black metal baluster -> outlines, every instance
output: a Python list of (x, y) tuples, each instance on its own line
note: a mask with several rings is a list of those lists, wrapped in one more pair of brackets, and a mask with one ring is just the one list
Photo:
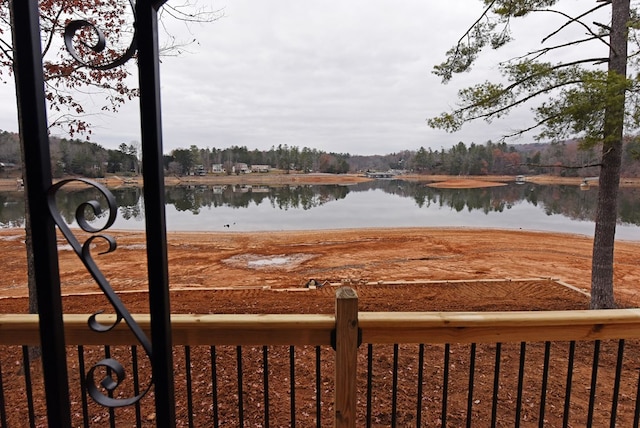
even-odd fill
[(216, 349), (215, 345), (210, 347), (211, 371), (212, 395), (213, 415), (212, 413), (213, 421), (213, 428), (219, 428), (218, 400), (217, 375), (217, 362)]
[(417, 398), (416, 423), (416, 427), (420, 428), (422, 424), (421, 423), (422, 410), (423, 392), (424, 365), (424, 344), (420, 344), (419, 347), (418, 373)]
[(520, 349), (520, 359), (518, 376), (517, 399), (516, 407), (515, 424), (516, 428), (520, 426), (521, 413), (522, 407), (522, 400), (524, 379), (524, 375), (526, 352), (526, 342), (521, 342)]
[(468, 389), (467, 412), (467, 421), (466, 426), (469, 428), (471, 427), (472, 416), (473, 394), (474, 378), (475, 370), (476, 348), (476, 343), (471, 343), (470, 357), (469, 378)]
[(620, 387), (623, 365), (623, 359), (625, 343), (625, 339), (620, 339), (618, 345), (618, 350), (616, 368), (615, 380), (612, 401), (611, 417), (611, 421), (610, 425), (612, 428), (616, 426), (616, 420)]
[(241, 346), (237, 346), (236, 349), (237, 376), (238, 382), (237, 386), (238, 402), (238, 408), (239, 426), (242, 427), (244, 426), (244, 413), (243, 406), (244, 402), (243, 397), (243, 384), (242, 361), (242, 350)]
[(397, 398), (398, 376), (398, 360), (399, 348), (398, 344), (393, 344), (393, 361), (392, 384), (392, 398), (391, 421), (391, 426), (395, 428), (397, 420), (396, 414), (397, 412)]
[(83, 418), (83, 427), (88, 428), (89, 426), (89, 422), (88, 405), (87, 394), (85, 368), (84, 353), (84, 349), (83, 345), (79, 345), (78, 348), (79, 374), (81, 395), (81, 402)]
[(175, 395), (173, 377), (173, 367), (167, 246), (163, 153), (159, 67), (160, 60), (158, 38), (158, 18), (157, 9), (162, 6), (164, 0), (138, 0), (135, 4), (136, 13), (137, 57), (140, 98), (141, 140), (142, 149), (145, 211), (152, 215), (145, 215), (146, 238), (152, 347), (152, 367), (155, 390), (156, 421), (159, 427), (175, 427)]
[(185, 374), (186, 378), (187, 398), (188, 425), (190, 428), (194, 428), (193, 417), (193, 402), (192, 389), (191, 366), (191, 355), (190, 346), (184, 346), (185, 364)]
[[(140, 393), (140, 389), (138, 369), (137, 346), (133, 345), (131, 347), (132, 363), (134, 394), (137, 397)], [(137, 428), (141, 428), (142, 424), (140, 401), (136, 401), (135, 405), (136, 425)]]
[(597, 385), (597, 377), (599, 361), (600, 347), (600, 341), (596, 340), (594, 343), (594, 350), (592, 366), (591, 386), (589, 402), (587, 421), (586, 423), (588, 427), (592, 426), (594, 408), (595, 404), (595, 400)]
[(499, 383), (501, 360), (501, 344), (499, 341), (496, 345), (495, 359), (494, 372), (494, 379), (492, 401), (491, 426), (492, 428), (496, 428), (497, 418), (497, 411), (499, 388)]
[[(109, 422), (111, 428), (116, 428), (115, 421), (115, 412), (113, 407), (108, 407), (109, 413)], [(105, 355), (105, 359), (111, 359), (111, 350), (109, 345), (105, 345), (104, 350)], [(112, 373), (111, 369), (107, 367), (106, 372), (106, 377), (111, 379)], [(113, 392), (110, 388), (108, 391), (108, 396), (113, 399)]]
[(549, 369), (550, 353), (551, 342), (547, 341), (545, 344), (545, 348), (543, 368), (543, 373), (541, 391), (540, 405), (539, 414), (539, 427), (542, 428), (544, 425), (544, 419), (546, 403), (547, 388), (548, 382)]
[(264, 417), (265, 428), (269, 428), (270, 424), (269, 406), (269, 375), (268, 352), (268, 348), (265, 344), (263, 347), (263, 374), (264, 396), (264, 405), (265, 419)]
[(290, 412), (291, 428), (295, 428), (296, 423), (295, 412), (296, 405), (295, 400), (295, 351), (294, 346), (290, 346), (289, 349), (290, 378)]
[(368, 348), (367, 357), (367, 393), (366, 416), (366, 427), (371, 428), (372, 406), (372, 377), (373, 355), (373, 345), (368, 343), (367, 350)]
[(54, 222), (48, 211), (47, 193), (52, 183), (51, 166), (44, 86), (41, 39), (39, 24), (39, 0), (9, 1), (13, 41), (13, 68), (16, 87), (19, 131), (25, 168), (23, 172), (26, 198), (32, 241), (39, 245), (31, 245), (34, 258), (34, 272), (39, 313), (39, 326), (48, 421), (50, 426), (71, 426), (69, 391), (61, 296), (56, 233)]
[(634, 428), (638, 428), (638, 427), (640, 423), (640, 370), (638, 370), (638, 378), (636, 390), (636, 398), (635, 402), (634, 419), (633, 426)]
[(2, 375), (1, 358), (0, 360), (0, 423), (3, 428), (7, 428), (7, 420), (5, 403), (4, 390), (4, 385)]
[(322, 387), (321, 380), (321, 349), (320, 345), (315, 347), (316, 355), (316, 424), (317, 428), (321, 428), (321, 385)]
[(568, 426), (570, 410), (570, 402), (572, 387), (572, 381), (574, 364), (575, 352), (575, 348), (576, 344), (575, 341), (571, 341), (569, 347), (568, 363), (567, 374), (566, 386), (564, 407), (563, 422), (563, 428), (567, 428)]
[(444, 350), (444, 366), (443, 381), (442, 404), (442, 410), (441, 415), (442, 427), (446, 427), (447, 421), (447, 404), (448, 392), (449, 374), (450, 344), (446, 343)]
[(23, 365), (25, 385), (25, 390), (27, 398), (28, 411), (29, 425), (31, 428), (35, 428), (35, 416), (33, 399), (32, 384), (29, 359), (29, 353), (28, 346), (22, 346), (23, 361)]

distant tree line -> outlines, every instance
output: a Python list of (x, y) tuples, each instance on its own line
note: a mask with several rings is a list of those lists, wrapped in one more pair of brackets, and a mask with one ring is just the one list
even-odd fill
[(287, 172), (291, 171), (337, 173), (346, 173), (351, 170), (348, 161), (350, 154), (329, 153), (306, 147), (289, 146), (285, 145), (272, 146), (267, 152), (256, 149), (250, 150), (245, 146), (232, 146), (228, 148), (199, 148), (192, 144), (189, 149), (175, 149), (168, 154), (164, 156), (164, 168), (171, 175), (183, 175), (193, 173), (196, 169), (211, 171), (213, 164), (221, 165), (228, 174), (232, 173), (234, 165), (242, 164), (253, 165), (267, 165)]
[[(187, 149), (181, 148), (173, 150), (164, 156), (165, 173), (169, 175), (187, 175), (202, 171), (208, 174), (214, 165), (221, 165), (223, 170), (230, 175), (237, 164), (264, 165), (284, 171), (338, 173), (397, 170), (409, 171), (420, 174), (469, 175), (496, 175), (549, 174), (563, 176), (598, 176), (599, 151), (597, 147), (583, 149), (579, 140), (570, 140), (562, 143), (536, 143), (516, 145), (508, 145), (503, 142), (496, 143), (489, 141), (483, 144), (466, 144), (461, 142), (448, 149), (435, 150), (423, 147), (382, 155), (363, 156), (321, 151), (313, 148), (283, 145), (273, 146), (268, 150), (250, 150), (245, 146), (232, 146), (228, 148), (202, 148), (192, 145)], [(51, 137), (52, 169), (55, 177), (70, 175), (79, 175), (87, 177), (103, 177), (107, 174), (136, 175), (140, 173), (140, 150), (137, 143), (123, 143), (115, 150), (104, 148), (98, 144), (79, 140)], [(640, 177), (640, 137), (626, 139), (624, 144), (621, 175), (627, 177)], [(20, 165), (20, 150), (18, 134), (0, 130), (0, 161), (7, 168)]]
[[(139, 174), (139, 151), (134, 143), (128, 144), (122, 143), (117, 150), (106, 149), (95, 143), (73, 139), (68, 139), (52, 137), (50, 141), (50, 150), (53, 176), (57, 178), (67, 175), (77, 175), (91, 178), (104, 177), (106, 173), (117, 173), (129, 175)], [(4, 169), (17, 169), (20, 164), (20, 147), (18, 134), (0, 130), (0, 161), (5, 165)]]
[[(516, 145), (508, 145), (504, 142), (496, 143), (489, 141), (484, 144), (471, 143), (468, 147), (463, 141), (448, 149), (434, 150), (430, 148), (421, 147), (415, 151), (408, 150), (381, 156), (352, 156), (349, 161), (352, 171), (396, 169), (409, 171), (420, 174), (469, 175), (498, 175), (547, 174), (561, 176), (595, 176), (599, 175), (600, 152), (597, 147), (584, 148), (579, 140), (570, 140), (559, 143), (536, 143)], [(640, 138), (626, 138), (623, 151), (621, 175), (625, 177), (639, 177), (640, 173)]]

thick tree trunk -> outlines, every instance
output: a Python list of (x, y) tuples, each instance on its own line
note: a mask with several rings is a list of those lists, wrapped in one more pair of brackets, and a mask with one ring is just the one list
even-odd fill
[(620, 78), (626, 76), (627, 64), (627, 44), (628, 32), (627, 27), (630, 17), (630, 0), (613, 0), (609, 60), (609, 81), (603, 133), (604, 137), (603, 143), (602, 164), (600, 173), (597, 210), (592, 259), (591, 309), (615, 308), (613, 288), (614, 245), (617, 217), (617, 207), (624, 122), (625, 94), (625, 86)]
[(614, 245), (617, 214), (617, 204), (620, 164), (620, 155), (621, 149), (620, 144), (615, 143), (604, 146), (603, 160), (599, 180), (599, 188), (592, 258), (591, 299), (590, 305), (592, 309), (599, 309), (614, 308), (615, 304), (613, 292), (613, 279)]

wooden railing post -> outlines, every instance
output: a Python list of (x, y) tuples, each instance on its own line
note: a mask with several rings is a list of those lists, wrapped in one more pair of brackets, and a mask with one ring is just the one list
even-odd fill
[(355, 428), (356, 408), (356, 387), (357, 349), (359, 344), (358, 325), (358, 297), (355, 291), (349, 287), (340, 287), (336, 293), (336, 305), (335, 312), (336, 320), (335, 343), (336, 358), (335, 371), (335, 418), (334, 427), (339, 428)]

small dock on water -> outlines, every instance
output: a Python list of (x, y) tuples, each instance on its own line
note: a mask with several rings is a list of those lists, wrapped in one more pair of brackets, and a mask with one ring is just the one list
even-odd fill
[(367, 171), (365, 174), (367, 178), (380, 179), (389, 179), (394, 177), (394, 173), (390, 172)]

